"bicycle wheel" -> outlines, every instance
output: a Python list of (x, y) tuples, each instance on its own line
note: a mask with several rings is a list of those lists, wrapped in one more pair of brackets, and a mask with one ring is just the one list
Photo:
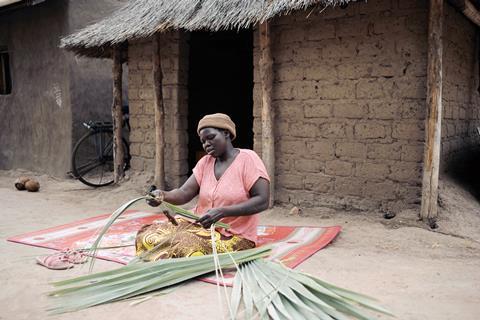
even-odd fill
[[(89, 132), (82, 137), (75, 145), (72, 155), (72, 172), (76, 178), (88, 186), (97, 187), (105, 186), (113, 183), (114, 179), (113, 152), (113, 134), (111, 130), (97, 130), (99, 131)], [(122, 145), (123, 145), (125, 158), (125, 170), (129, 169), (129, 163), (130, 157), (129, 152), (129, 148), (124, 138)]]

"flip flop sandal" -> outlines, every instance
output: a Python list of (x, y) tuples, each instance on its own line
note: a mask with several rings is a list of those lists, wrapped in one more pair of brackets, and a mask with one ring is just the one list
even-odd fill
[(56, 270), (63, 270), (68, 269), (73, 267), (73, 265), (66, 257), (64, 253), (56, 253), (54, 254), (41, 257), (37, 257), (36, 260), (37, 264), (41, 265), (49, 269)]
[(65, 253), (65, 255), (67, 259), (70, 263), (77, 264), (82, 264), (86, 262), (87, 262), (88, 256), (87, 256), (83, 253), (77, 250), (67, 250)]

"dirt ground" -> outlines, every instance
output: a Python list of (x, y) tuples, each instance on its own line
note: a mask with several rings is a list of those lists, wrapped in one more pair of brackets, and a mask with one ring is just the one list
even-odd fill
[[(301, 216), (289, 216), (289, 208), (275, 208), (262, 214), (263, 223), (283, 225), (316, 225), (320, 226), (341, 225), (343, 230), (339, 237), (327, 248), (319, 252), (298, 267), (327, 281), (377, 297), (401, 320), (446, 319), (477, 320), (480, 316), (480, 204), (469, 194), (447, 177), (441, 181), (441, 199), (442, 209), (438, 229), (431, 231), (416, 219), (417, 213), (412, 210), (399, 213), (394, 219), (385, 220), (379, 212), (340, 212), (329, 209), (306, 209)], [(20, 192), (13, 189), (13, 182), (21, 171), (0, 171), (1, 222), (0, 227), (0, 256), (3, 261), (0, 265), (0, 319), (16, 320), (25, 319), (189, 319), (224, 319), (223, 314), (219, 313), (216, 286), (199, 282), (190, 283), (165, 296), (156, 297), (136, 306), (130, 306), (128, 302), (124, 302), (100, 306), (74, 313), (57, 316), (48, 316), (46, 310), (49, 303), (45, 293), (50, 289), (48, 282), (86, 273), (87, 267), (79, 267), (66, 271), (53, 271), (36, 265), (33, 257), (49, 252), (49, 250), (16, 244), (4, 240), (9, 236), (53, 226), (113, 211), (123, 203), (142, 193), (144, 182), (141, 177), (133, 177), (121, 186), (93, 190), (74, 180), (60, 180), (45, 176), (38, 176), (42, 187), (39, 193)], [(95, 265), (97, 270), (119, 267), (114, 263), (101, 261)]]

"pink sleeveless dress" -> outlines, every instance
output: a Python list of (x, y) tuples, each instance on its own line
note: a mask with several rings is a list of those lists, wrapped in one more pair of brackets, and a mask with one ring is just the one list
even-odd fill
[[(206, 213), (209, 209), (223, 207), (240, 203), (250, 199), (249, 192), (251, 188), (260, 177), (270, 181), (264, 164), (260, 158), (254, 151), (246, 149), (239, 149), (240, 152), (218, 180), (216, 178), (214, 172), (215, 158), (209, 155), (207, 155), (200, 159), (193, 170), (193, 173), (200, 187), (199, 198), (194, 212), (200, 216)], [(253, 215), (236, 217), (226, 217), (220, 221), (229, 224), (231, 228), (228, 231), (223, 229), (219, 231), (226, 236), (237, 235), (257, 243), (257, 229), (259, 218), (258, 213)]]

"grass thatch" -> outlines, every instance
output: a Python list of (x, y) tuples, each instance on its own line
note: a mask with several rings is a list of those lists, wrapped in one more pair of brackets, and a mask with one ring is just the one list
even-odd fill
[(287, 14), (292, 11), (308, 8), (313, 5), (334, 6), (348, 3), (355, 0), (131, 0), (124, 6), (106, 18), (62, 39), (61, 46), (78, 54), (96, 57), (108, 57), (110, 53), (110, 47), (122, 44), (129, 40), (151, 37), (155, 32), (173, 29), (182, 29), (190, 31), (199, 30), (208, 30), (215, 31), (233, 29), (247, 28), (281, 14)]

